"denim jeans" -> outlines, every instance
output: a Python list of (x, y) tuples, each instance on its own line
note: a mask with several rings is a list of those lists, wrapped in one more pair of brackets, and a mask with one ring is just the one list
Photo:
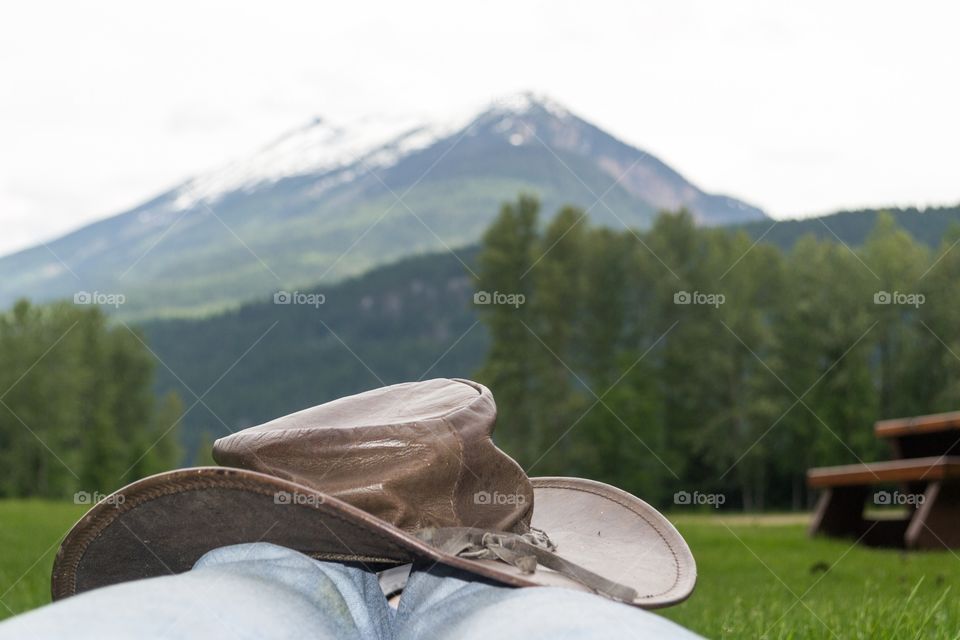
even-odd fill
[(314, 560), (293, 550), (261, 542), (218, 548), (204, 555), (189, 572), (125, 583), (90, 591), (15, 617), (0, 624), (0, 638), (48, 639), (165, 638), (184, 640), (199, 638), (407, 640), (413, 638), (438, 639), (520, 638), (524, 640), (588, 638), (698, 638), (695, 634), (653, 613), (582, 592), (548, 587), (517, 589), (499, 586), (439, 565), (415, 566), (395, 610), (388, 605), (375, 574), (361, 567)]

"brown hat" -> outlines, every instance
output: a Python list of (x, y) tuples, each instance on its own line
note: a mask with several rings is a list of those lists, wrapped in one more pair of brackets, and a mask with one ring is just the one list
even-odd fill
[(51, 580), (54, 600), (95, 588), (130, 580), (186, 571), (207, 551), (225, 545), (263, 541), (297, 550), (318, 559), (400, 565), (419, 558), (444, 564), (513, 586), (559, 586), (596, 592), (613, 599), (652, 609), (685, 600), (695, 585), (696, 567), (688, 547), (674, 527), (652, 507), (626, 492), (598, 482), (574, 478), (531, 478), (490, 440), (497, 412), (488, 388), (467, 380), (438, 379), (390, 386), (329, 402), (217, 440), (213, 456), (225, 467), (202, 467), (161, 473), (130, 484), (95, 505), (69, 532), (57, 555)]

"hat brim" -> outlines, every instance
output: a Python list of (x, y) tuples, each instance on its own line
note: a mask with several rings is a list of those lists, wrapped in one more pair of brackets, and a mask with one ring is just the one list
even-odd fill
[[(291, 548), (318, 559), (347, 562), (401, 564), (420, 558), (459, 568), (510, 586), (557, 586), (589, 590), (576, 582), (541, 566), (531, 575), (502, 562), (464, 559), (433, 548), (420, 539), (338, 499), (300, 484), (257, 472), (223, 467), (203, 467), (162, 473), (130, 484), (95, 505), (65, 537), (54, 563), (51, 588), (54, 600), (110, 584), (188, 571), (205, 552), (228, 545), (263, 541)], [(533, 478), (535, 499), (533, 526), (545, 530), (558, 545), (557, 554), (607, 578), (634, 588), (640, 594), (632, 604), (646, 608), (667, 606), (684, 600), (693, 589), (696, 573), (692, 555), (682, 537), (664, 517), (646, 503), (613, 487), (592, 481), (569, 478)]]

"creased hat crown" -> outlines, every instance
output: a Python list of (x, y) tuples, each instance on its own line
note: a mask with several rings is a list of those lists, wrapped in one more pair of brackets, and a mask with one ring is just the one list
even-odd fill
[(528, 530), (533, 508), (533, 489), (522, 469), (492, 443), (491, 436), (496, 417), (496, 406), (489, 389), (477, 383), (458, 379), (436, 379), (388, 386), (322, 404), (219, 439), (214, 444), (214, 458), (222, 465), (262, 472), (300, 483), (342, 500), (400, 528), (412, 531), (433, 527), (465, 526), (522, 533)]

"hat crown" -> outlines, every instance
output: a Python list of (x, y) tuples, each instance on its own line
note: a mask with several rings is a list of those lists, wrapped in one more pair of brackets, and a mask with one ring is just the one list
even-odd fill
[(468, 526), (493, 530), (527, 532), (533, 509), (533, 491), (529, 479), (515, 462), (492, 443), (491, 436), (496, 418), (496, 406), (489, 389), (473, 381), (454, 379), (435, 379), (384, 387), (325, 403), (216, 440), (213, 456), (222, 465), (261, 472), (297, 482), (344, 501), (402, 529), (412, 531), (433, 527)]

